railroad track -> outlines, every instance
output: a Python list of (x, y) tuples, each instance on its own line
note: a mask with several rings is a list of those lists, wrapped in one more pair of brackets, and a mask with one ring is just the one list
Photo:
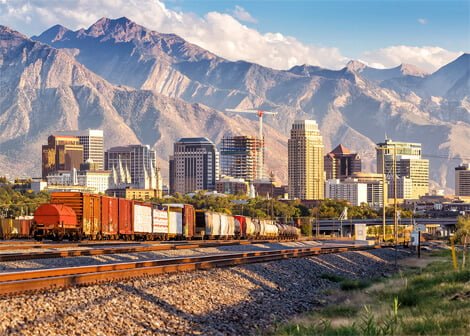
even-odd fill
[[(61, 258), (83, 256), (93, 256), (111, 254), (144, 252), (161, 251), (187, 249), (236, 245), (258, 244), (280, 242), (284, 242), (280, 240), (235, 240), (233, 241), (216, 241), (194, 242), (183, 242), (167, 243), (153, 244), (145, 246), (127, 246), (109, 247), (88, 249), (57, 251), (45, 251), (16, 253), (0, 253), (0, 262), (54, 258)], [(88, 245), (85, 247), (93, 247)], [(95, 246), (100, 246), (99, 244)]]
[(73, 286), (82, 286), (161, 274), (211, 269), (212, 268), (233, 266), (252, 263), (266, 262), (292, 258), (299, 258), (322, 254), (338, 253), (350, 251), (366, 250), (380, 248), (379, 246), (332, 246), (328, 247), (319, 247), (236, 253), (232, 253), (203, 256), (163, 259), (136, 262), (118, 263), (113, 264), (37, 270), (5, 273), (0, 274), (0, 295), (15, 295), (21, 293), (65, 288)]

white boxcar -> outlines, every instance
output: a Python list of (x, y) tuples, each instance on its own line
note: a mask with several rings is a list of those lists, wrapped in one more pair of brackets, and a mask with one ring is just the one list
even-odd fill
[(152, 233), (152, 208), (151, 206), (147, 206), (136, 204), (134, 206), (134, 232), (137, 233)]
[(246, 235), (247, 237), (251, 237), (256, 236), (256, 227), (253, 220), (252, 221), (251, 217), (246, 217)]
[(221, 214), (217, 213), (210, 212), (206, 212), (205, 214), (206, 222), (206, 235), (209, 236), (220, 236), (221, 234)]
[(169, 211), (168, 222), (168, 234), (173, 235), (182, 235), (182, 213), (180, 212)]
[(153, 220), (152, 223), (153, 227), (153, 231), (151, 231), (155, 234), (166, 234), (169, 232), (169, 228), (168, 211), (166, 210), (160, 210), (156, 208), (154, 208), (152, 212), (153, 216)]
[(234, 233), (234, 221), (233, 217), (225, 214), (218, 214), (220, 217), (220, 232), (219, 236), (222, 237), (233, 237)]

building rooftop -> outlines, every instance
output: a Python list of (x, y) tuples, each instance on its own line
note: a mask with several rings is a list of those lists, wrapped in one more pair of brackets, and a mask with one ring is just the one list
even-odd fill
[(195, 137), (193, 138), (181, 138), (176, 142), (181, 143), (208, 143), (213, 144), (213, 142), (207, 138), (205, 137)]

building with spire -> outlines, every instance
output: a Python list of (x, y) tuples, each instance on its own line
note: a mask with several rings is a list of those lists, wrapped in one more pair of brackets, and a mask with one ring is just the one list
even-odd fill
[(128, 187), (136, 189), (157, 189), (158, 185), (157, 178), (157, 170), (156, 153), (147, 145), (130, 145), (126, 146), (113, 147), (105, 152), (105, 164), (106, 170), (110, 170), (113, 178), (113, 188), (124, 188)]
[(351, 153), (351, 151), (343, 145), (339, 144), (338, 146), (329, 153), (325, 155), (324, 160), (325, 176), (326, 180), (333, 179), (338, 179), (343, 180), (351, 176), (355, 173), (361, 172), (361, 160), (360, 156), (356, 153)]
[(288, 185), (290, 198), (298, 198), (304, 200), (319, 200), (324, 198), (324, 149), (323, 140), (315, 120), (297, 120), (293, 123), (288, 144)]

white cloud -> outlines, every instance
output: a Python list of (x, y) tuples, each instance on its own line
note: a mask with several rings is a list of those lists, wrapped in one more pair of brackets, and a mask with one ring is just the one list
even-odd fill
[(419, 24), (424, 25), (426, 25), (428, 22), (428, 20), (424, 18), (420, 18), (417, 20)]
[[(11, 27), (25, 34), (37, 34), (55, 24), (61, 24), (71, 29), (87, 27), (102, 17), (116, 18), (124, 16), (148, 28), (164, 33), (174, 33), (193, 43), (229, 60), (246, 60), (279, 69), (286, 69), (298, 64), (310, 64), (335, 69), (343, 67), (349, 59), (343, 55), (338, 48), (317, 46), (303, 43), (294, 37), (284, 35), (278, 32), (262, 33), (241, 23), (254, 18), (241, 7), (237, 6), (231, 14), (216, 12), (210, 12), (203, 16), (168, 8), (161, 0), (0, 0), (0, 23)], [(387, 48), (366, 52), (361, 55), (362, 60), (379, 67), (389, 67), (404, 63), (411, 63), (430, 71), (434, 70), (456, 57), (460, 53), (455, 53), (436, 47), (421, 47), (393, 46)]]
[(257, 20), (247, 11), (242, 7), (237, 5), (236, 5), (234, 10), (232, 11), (232, 15), (237, 19), (240, 21), (251, 23), (257, 23)]
[(401, 64), (411, 64), (429, 72), (432, 72), (460, 56), (463, 52), (453, 52), (439, 47), (431, 46), (424, 46), (420, 47), (400, 45), (398, 46), (393, 46), (372, 51), (364, 52), (361, 59), (370, 66), (378, 68), (387, 68), (394, 67)]

